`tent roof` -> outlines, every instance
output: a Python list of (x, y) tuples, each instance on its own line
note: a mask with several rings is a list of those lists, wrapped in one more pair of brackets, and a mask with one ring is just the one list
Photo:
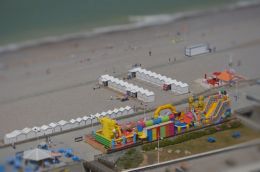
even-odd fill
[(6, 137), (10, 138), (15, 137), (21, 134), (21, 131), (19, 130), (15, 130), (10, 133), (6, 134)]
[(140, 70), (142, 68), (138, 67), (135, 67), (137, 68), (130, 69), (129, 72), (136, 72)]
[(115, 108), (113, 111), (113, 112), (118, 113), (119, 111), (119, 109)]
[(102, 115), (100, 113), (96, 113), (94, 116), (98, 118)]
[(108, 114), (112, 114), (114, 112), (112, 110), (108, 110), (107, 113)]
[(32, 128), (32, 130), (36, 132), (40, 132), (42, 130), (40, 128), (35, 126), (35, 127)]
[(107, 112), (101, 112), (102, 117), (103, 116), (106, 116), (107, 114)]
[(23, 157), (24, 159), (29, 160), (38, 161), (50, 158), (52, 157), (51, 154), (51, 152), (49, 151), (37, 148), (36, 149), (28, 150), (24, 152)]
[(91, 119), (95, 119), (96, 117), (96, 116), (91, 114), (90, 117)]
[(58, 123), (54, 122), (50, 123), (49, 126), (53, 128), (59, 125)]
[(74, 119), (72, 119), (68, 122), (72, 123), (76, 123), (77, 121)]
[(68, 123), (67, 121), (63, 120), (62, 120), (57, 123), (60, 125), (64, 125)]
[(126, 106), (125, 108), (126, 110), (130, 110), (132, 108), (130, 106)]
[(23, 133), (27, 134), (28, 133), (33, 130), (30, 129), (32, 128), (27, 128), (27, 127), (23, 129), (22, 132)]
[(84, 116), (82, 119), (86, 121), (87, 120), (92, 118), (89, 116)]
[(78, 122), (81, 122), (83, 119), (79, 117), (75, 120)]
[(119, 110), (119, 111), (123, 111), (122, 112), (126, 109), (124, 107), (120, 107)]
[(225, 72), (221, 72), (219, 75), (215, 76), (219, 79), (227, 82), (232, 80), (234, 77), (235, 76), (231, 73), (227, 71), (223, 71)]
[(42, 125), (41, 128), (43, 130), (47, 130), (48, 129), (52, 127), (46, 125)]

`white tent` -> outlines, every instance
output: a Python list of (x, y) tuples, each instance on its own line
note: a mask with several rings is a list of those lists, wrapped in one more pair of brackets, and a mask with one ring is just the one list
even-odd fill
[(134, 109), (131, 107), (129, 111), (128, 109), (128, 114), (131, 115), (135, 113)]
[(91, 124), (91, 117), (89, 116), (85, 116), (82, 118), (85, 122), (85, 125), (87, 125)]
[(90, 115), (91, 119), (91, 124), (94, 124), (98, 122), (98, 118), (94, 115)]
[(79, 123), (78, 124), (80, 127), (85, 126), (85, 121), (83, 120), (84, 119), (79, 117), (75, 120)]
[(121, 116), (126, 116), (127, 115), (127, 111), (124, 107), (120, 107), (119, 110), (121, 112)]
[(183, 83), (180, 82), (176, 82), (176, 92), (180, 94), (181, 92), (181, 84)]
[(129, 106), (127, 106), (124, 108), (127, 114), (127, 115), (131, 114), (131, 109), (133, 109)]
[(75, 119), (71, 119), (69, 122), (71, 126), (71, 128), (75, 128), (78, 127), (78, 123)]
[(51, 153), (50, 151), (45, 150), (37, 148), (36, 149), (28, 150), (23, 153), (23, 159), (27, 160), (38, 161), (44, 160), (47, 159), (52, 158)]
[(113, 111), (115, 115), (115, 118), (119, 117), (118, 116), (119, 111), (116, 107)]
[[(176, 92), (181, 94), (184, 93), (188, 92), (188, 84), (184, 86), (176, 85), (176, 83), (172, 83), (173, 81), (174, 80), (163, 75), (157, 74), (157, 73), (146, 70), (147, 69), (137, 68), (139, 69), (129, 70), (129, 72), (136, 72), (136, 78), (153, 84), (162, 87), (164, 84), (171, 85), (173, 93), (174, 92)], [(144, 99), (146, 99), (143, 92), (141, 91), (139, 96), (138, 97), (143, 100)]]
[(36, 133), (36, 137), (39, 137), (44, 135), (44, 133), (41, 129), (40, 127), (36, 127), (36, 126), (31, 129)]
[(53, 132), (53, 133), (60, 132), (61, 131), (61, 127), (58, 123), (54, 122), (53, 122), (48, 125), (52, 128)]
[(136, 72), (140, 70), (140, 67), (137, 67), (130, 69), (129, 72)]
[(26, 139), (29, 139), (37, 137), (36, 136), (35, 132), (30, 128), (27, 128), (27, 127), (23, 129), (22, 132), (23, 133), (26, 135)]
[(124, 111), (120, 110), (120, 108), (118, 108), (117, 117), (118, 117), (122, 116), (122, 112)]
[(71, 126), (71, 128), (76, 128), (80, 125), (79, 124), (75, 119), (71, 119), (69, 122)]
[(43, 135), (47, 135), (52, 134), (53, 131), (51, 127), (47, 125), (43, 125), (40, 127), (43, 133)]
[[(139, 87), (132, 84), (130, 84), (124, 81), (117, 78), (111, 77), (113, 76), (108, 77), (104, 77), (104, 75), (103, 75), (99, 78), (105, 78), (109, 79), (108, 82), (108, 87), (124, 94), (128, 93), (127, 92), (127, 91), (136, 90), (139, 88)], [(142, 100), (144, 99), (139, 99)], [(142, 92), (141, 94), (143, 94)], [(135, 95), (134, 93), (133, 95)], [(138, 96), (137, 97), (138, 99)]]
[(25, 134), (21, 132), (18, 136), (17, 134), (16, 140), (18, 141), (22, 141), (26, 140), (26, 135)]
[(4, 139), (4, 143), (6, 144), (15, 143), (17, 140), (17, 135), (18, 137), (21, 133), (21, 131), (19, 130), (16, 130), (12, 131), (12, 132), (5, 135)]
[(94, 118), (98, 118), (97, 119), (102, 117), (100, 113), (96, 113), (94, 116), (96, 117)]
[(64, 120), (59, 121), (58, 123), (61, 127), (62, 131), (63, 131), (71, 129), (71, 125), (66, 121)]
[(189, 87), (187, 83), (182, 83), (180, 87), (181, 87), (180, 90), (181, 93), (184, 94), (189, 92)]
[(150, 92), (146, 92), (145, 95), (145, 102), (153, 102), (155, 99), (154, 93)]
[(107, 112), (104, 112), (100, 113), (101, 117), (103, 117), (107, 116)]
[(107, 113), (110, 118), (113, 118), (111, 117), (113, 113), (113, 111), (112, 110), (108, 110)]
[(177, 87), (178, 81), (176, 80), (172, 80), (171, 89), (171, 91), (176, 92), (177, 92)]
[(111, 112), (110, 118), (114, 119), (115, 117), (116, 119), (116, 114), (113, 109), (113, 111), (112, 111), (111, 109), (112, 114)]

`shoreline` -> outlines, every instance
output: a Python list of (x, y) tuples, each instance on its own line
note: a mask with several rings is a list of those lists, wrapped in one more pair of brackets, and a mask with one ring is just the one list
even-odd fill
[(220, 12), (230, 12), (243, 9), (252, 8), (258, 8), (260, 5), (260, 1), (255, 1), (251, 2), (238, 2), (234, 4), (229, 5), (224, 6), (226, 7), (211, 8), (203, 10), (195, 10), (183, 12), (178, 12), (174, 14), (168, 14), (152, 15), (136, 17), (129, 17), (129, 23), (127, 24), (106, 26), (96, 28), (91, 31), (81, 32), (72, 33), (59, 36), (51, 36), (35, 39), (25, 41), (17, 43), (11, 43), (6, 45), (0, 46), (0, 55), (2, 54), (14, 52), (25, 49), (30, 48), (53, 44), (57, 44), (62, 43), (69, 41), (79, 40), (91, 38), (102, 35), (105, 35), (113, 33), (118, 33), (126, 31), (137, 30), (139, 29), (165, 25), (174, 23), (182, 20), (195, 18), (209, 15), (213, 15)]

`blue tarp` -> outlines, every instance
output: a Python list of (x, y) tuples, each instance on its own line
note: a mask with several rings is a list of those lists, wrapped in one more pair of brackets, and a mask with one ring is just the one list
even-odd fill
[(216, 142), (216, 138), (212, 137), (208, 137), (208, 142), (212, 143), (215, 142)]
[(78, 156), (73, 156), (72, 159), (74, 161), (80, 161), (80, 160)]
[(232, 135), (233, 138), (239, 138), (241, 135), (239, 131), (235, 131), (237, 132), (233, 132)]
[(5, 172), (5, 167), (2, 165), (0, 165), (0, 172)]

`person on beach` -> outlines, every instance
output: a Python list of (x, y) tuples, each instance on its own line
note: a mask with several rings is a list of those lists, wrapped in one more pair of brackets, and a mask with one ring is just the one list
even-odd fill
[(149, 56), (151, 56), (152, 52), (150, 50), (149, 52)]

